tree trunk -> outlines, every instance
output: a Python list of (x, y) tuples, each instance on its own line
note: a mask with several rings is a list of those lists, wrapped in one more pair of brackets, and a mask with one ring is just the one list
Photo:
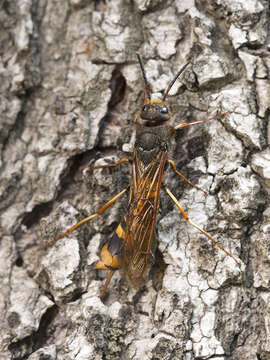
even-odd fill
[[(182, 1), (140, 0), (73, 0), (67, 1), (39, 0), (1, 1), (0, 16), (1, 69), (0, 176), (1, 213), (0, 282), (0, 359), (181, 359), (186, 360), (201, 359), (270, 360), (270, 211), (269, 202), (270, 180), (270, 160), (268, 119), (270, 105), (269, 4), (267, 0)], [(92, 214), (130, 183), (130, 165), (125, 163), (115, 167), (92, 170), (92, 166), (116, 162), (123, 157), (123, 152), (132, 151), (135, 135), (133, 120), (144, 101), (144, 88), (136, 51), (141, 53), (153, 98), (161, 97), (176, 73), (191, 59), (190, 64), (172, 88), (167, 100), (172, 115), (171, 126), (214, 117), (211, 121), (178, 130), (171, 142), (168, 156), (191, 182), (204, 190), (207, 194), (187, 184), (168, 165), (163, 182), (175, 196), (192, 221), (205, 230), (231, 254), (235, 257), (239, 264), (188, 223), (166, 193), (162, 191), (155, 237), (155, 261), (138, 289), (130, 288), (120, 272), (114, 275), (103, 302), (98, 298), (105, 282), (106, 272), (94, 270), (102, 245), (112, 237), (119, 222), (127, 210), (128, 196), (124, 196), (100, 216), (45, 250), (41, 246), (83, 218)]]

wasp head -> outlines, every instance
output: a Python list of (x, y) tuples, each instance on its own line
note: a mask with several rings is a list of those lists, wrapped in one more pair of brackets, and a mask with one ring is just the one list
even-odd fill
[(163, 100), (147, 100), (144, 104), (141, 111), (140, 112), (140, 118), (144, 121), (144, 125), (147, 126), (160, 126), (164, 124), (168, 121), (170, 120), (170, 113), (167, 106), (165, 104)]
[(152, 127), (163, 127), (168, 120), (170, 120), (170, 114), (168, 109), (165, 103), (166, 98), (170, 90), (177, 79), (182, 73), (188, 65), (189, 65), (190, 61), (181, 68), (169, 84), (165, 92), (162, 100), (155, 100), (151, 99), (151, 89), (149, 84), (147, 80), (145, 70), (140, 55), (137, 51), (136, 53), (139, 63), (141, 69), (144, 82), (144, 91), (145, 97), (144, 104), (141, 111), (137, 114), (134, 121), (139, 123), (142, 125)]

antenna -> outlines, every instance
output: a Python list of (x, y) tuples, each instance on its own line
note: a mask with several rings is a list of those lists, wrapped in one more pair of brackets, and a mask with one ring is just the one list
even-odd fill
[(177, 79), (186, 68), (191, 62), (191, 60), (189, 60), (180, 70), (175, 76), (168, 86), (168, 87), (163, 97), (163, 100), (164, 102), (169, 92)]
[(148, 82), (146, 76), (144, 68), (141, 57), (138, 51), (137, 50), (136, 55), (137, 57), (140, 65), (144, 81), (144, 86), (145, 98), (149, 98), (147, 99), (151, 100), (151, 90)]

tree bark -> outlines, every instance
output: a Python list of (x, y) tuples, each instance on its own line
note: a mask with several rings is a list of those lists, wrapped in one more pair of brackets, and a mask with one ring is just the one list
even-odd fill
[[(270, 360), (270, 217), (269, 196), (270, 188), (269, 111), (270, 105), (269, 4), (267, 0), (182, 1), (138, 0), (91, 1), (7, 0), (0, 4), (1, 83), (0, 108), (0, 180), (0, 229), (1, 233), (0, 254), (0, 359), (184, 359)], [(99, 297), (106, 275), (93, 269), (102, 245), (112, 237), (119, 221), (125, 214), (128, 198), (124, 196), (101, 216), (62, 239), (45, 251), (42, 245), (81, 219), (94, 213), (105, 203), (129, 184), (131, 178), (128, 164), (90, 171), (94, 165), (117, 162), (126, 150), (131, 152), (135, 137), (133, 118), (143, 103), (143, 82), (135, 51), (140, 51), (154, 98), (162, 96), (173, 77), (190, 58), (192, 62), (171, 90), (167, 102), (172, 114), (172, 125), (209, 118), (221, 113), (227, 113), (206, 123), (179, 130), (172, 140), (170, 155), (177, 167), (190, 181), (204, 190), (206, 194), (187, 184), (168, 167), (163, 182), (172, 191), (192, 221), (204, 229), (239, 261), (240, 266), (187, 222), (165, 193), (162, 193), (155, 238), (157, 246), (155, 261), (139, 289), (131, 289), (118, 273), (114, 275), (103, 303)]]

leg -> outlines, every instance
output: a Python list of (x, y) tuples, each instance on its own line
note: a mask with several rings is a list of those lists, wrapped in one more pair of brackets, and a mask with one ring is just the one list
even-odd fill
[(92, 168), (91, 170), (94, 170), (102, 168), (111, 167), (115, 167), (121, 164), (122, 163), (126, 162), (130, 162), (130, 159), (126, 158), (124, 158), (120, 159), (118, 162), (114, 163), (111, 163), (103, 165), (99, 165)]
[(103, 302), (105, 294), (111, 279), (115, 271), (116, 270), (110, 270), (105, 283), (103, 290), (100, 296), (100, 298)]
[(60, 234), (56, 237), (53, 239), (49, 241), (42, 247), (45, 248), (45, 249), (52, 245), (57, 241), (62, 238), (71, 233), (84, 224), (90, 221), (96, 217), (103, 214), (104, 211), (114, 203), (126, 192), (128, 188), (126, 188), (119, 193), (104, 205), (94, 214), (90, 216), (83, 219), (73, 226), (66, 231)]
[(176, 126), (170, 130), (170, 134), (173, 134), (176, 130), (189, 126), (197, 124), (204, 123), (210, 121), (214, 119), (217, 119), (223, 117), (227, 115), (227, 112), (226, 112), (207, 119), (197, 121), (189, 123), (183, 123)]
[(168, 161), (172, 167), (175, 173), (183, 178), (183, 180), (189, 184), (191, 186), (197, 189), (198, 190), (202, 191), (206, 197), (207, 193), (204, 190), (199, 187), (195, 185), (184, 176), (180, 171), (176, 169), (176, 166), (173, 160), (168, 160)]
[(168, 188), (165, 188), (165, 190), (170, 197), (174, 202), (179, 209), (183, 215), (186, 221), (188, 222), (197, 229), (209, 239), (211, 240), (213, 244), (214, 244), (222, 250), (225, 254), (229, 256), (235, 261), (237, 265), (240, 265), (236, 258), (226, 250), (224, 249), (222, 245), (212, 238), (208, 233), (193, 222), (190, 220), (188, 216), (185, 212), (181, 206), (178, 201)]

